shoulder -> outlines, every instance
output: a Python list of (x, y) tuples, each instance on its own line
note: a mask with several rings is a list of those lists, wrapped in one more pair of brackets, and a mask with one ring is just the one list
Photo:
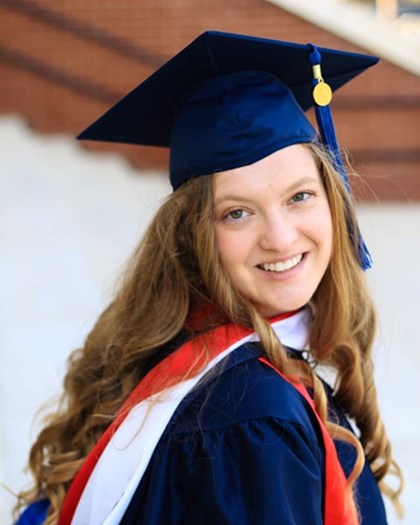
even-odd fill
[[(252, 346), (239, 349), (192, 392), (181, 403), (159, 442), (123, 523), (227, 523), (231, 524), (276, 523), (309, 523), (318, 525), (322, 523), (323, 473), (323, 447), (304, 401), (296, 390), (275, 372), (258, 360), (258, 354)], [(171, 522), (163, 511), (161, 503), (150, 498), (152, 487), (154, 494), (164, 495), (167, 508), (171, 508)]]
[(319, 442), (318, 427), (312, 410), (297, 390), (272, 369), (259, 361), (260, 352), (255, 344), (248, 344), (238, 349), (223, 362), (181, 403), (171, 423), (172, 432), (185, 432), (221, 430), (251, 421), (269, 421), (285, 427), (302, 428), (313, 439)]

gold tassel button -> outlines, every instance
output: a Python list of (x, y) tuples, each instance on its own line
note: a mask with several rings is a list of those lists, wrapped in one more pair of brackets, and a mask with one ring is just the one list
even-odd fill
[(317, 105), (322, 106), (326, 106), (331, 103), (332, 97), (332, 92), (331, 88), (328, 84), (323, 81), (319, 81), (317, 85), (313, 88), (313, 98)]
[(313, 90), (313, 98), (317, 105), (322, 106), (327, 106), (331, 101), (333, 96), (331, 87), (324, 81), (322, 76), (320, 63), (313, 66), (313, 76), (318, 82), (315, 86)]

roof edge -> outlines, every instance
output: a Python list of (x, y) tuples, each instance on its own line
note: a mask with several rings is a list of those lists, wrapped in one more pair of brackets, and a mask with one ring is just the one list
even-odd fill
[(407, 39), (395, 32), (389, 24), (380, 20), (367, 16), (365, 10), (361, 7), (353, 6), (351, 9), (347, 6), (332, 0), (318, 0), (314, 2), (307, 2), (307, 0), (265, 0), (270, 3), (288, 11), (336, 35), (349, 41), (399, 67), (415, 75), (420, 76), (420, 45)]

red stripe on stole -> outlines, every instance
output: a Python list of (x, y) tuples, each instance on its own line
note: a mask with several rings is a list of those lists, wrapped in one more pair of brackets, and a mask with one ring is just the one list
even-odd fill
[(285, 376), (271, 363), (266, 359), (262, 357), (258, 359), (271, 368), (296, 389), (305, 399), (312, 409), (318, 421), (322, 434), (325, 450), (325, 500), (324, 525), (358, 525), (359, 521), (355, 504), (351, 496), (351, 492), (347, 485), (347, 480), (338, 458), (336, 449), (332, 439), (316, 410), (314, 402), (303, 384), (292, 381)]

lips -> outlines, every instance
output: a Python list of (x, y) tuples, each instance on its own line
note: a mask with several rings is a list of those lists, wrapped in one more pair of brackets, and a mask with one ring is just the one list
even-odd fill
[(285, 272), (293, 268), (299, 264), (303, 258), (303, 254), (299, 255), (291, 258), (285, 261), (278, 262), (266, 263), (259, 265), (260, 268), (266, 271), (275, 272), (280, 273)]

